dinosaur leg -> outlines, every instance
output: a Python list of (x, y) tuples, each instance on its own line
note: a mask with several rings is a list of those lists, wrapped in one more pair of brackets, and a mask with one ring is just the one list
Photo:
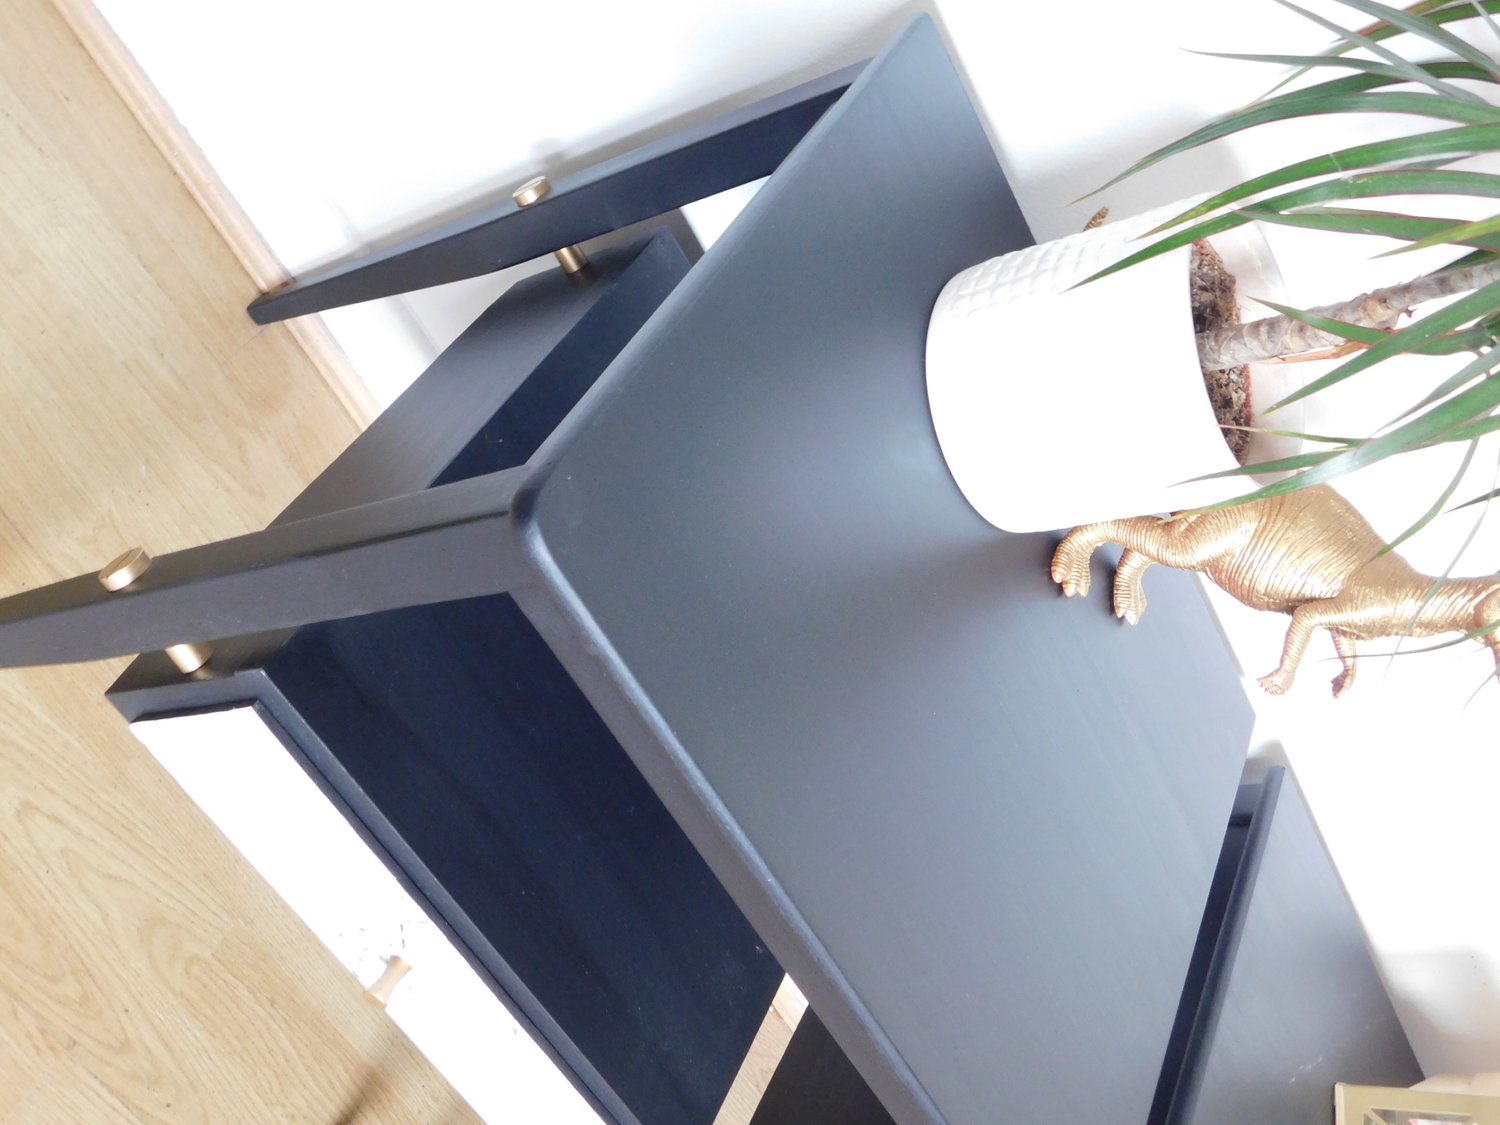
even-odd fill
[(1122, 555), (1116, 570), (1113, 591), (1113, 603), (1116, 616), (1122, 618), (1134, 626), (1146, 609), (1147, 601), (1142, 586), (1141, 575), (1154, 563), (1153, 559), (1134, 549), (1126, 549)]
[(1355, 678), (1356, 660), (1355, 640), (1350, 636), (1334, 628), (1331, 632), (1334, 645), (1342, 665), (1342, 670), (1332, 681), (1334, 698), (1338, 698), (1352, 687)]
[(1052, 577), (1063, 589), (1064, 594), (1071, 597), (1087, 595), (1090, 587), (1090, 560), (1094, 551), (1105, 542), (1118, 542), (1129, 546), (1126, 537), (1139, 538), (1150, 534), (1152, 528), (1163, 523), (1155, 515), (1081, 525), (1068, 533), (1060, 543), (1054, 554), (1051, 570)]
[[(1335, 637), (1335, 645), (1339, 644), (1337, 627), (1358, 611), (1339, 604), (1338, 599), (1324, 599), (1303, 603), (1293, 611), (1291, 624), (1287, 631), (1281, 662), (1276, 670), (1260, 678), (1259, 682), (1263, 689), (1272, 694), (1283, 694), (1291, 685), (1308, 642), (1315, 629), (1325, 626)], [(1346, 672), (1339, 677), (1346, 689), (1352, 678), (1352, 663), (1346, 665)], [(1349, 654), (1351, 659), (1353, 654), (1351, 642)], [(1340, 656), (1344, 657), (1344, 650), (1339, 648)]]
[(1481, 642), (1493, 652), (1496, 668), (1496, 677), (1500, 680), (1500, 626), (1500, 597), (1500, 583), (1479, 603), (1477, 618), (1471, 624), (1482, 630), (1490, 630), (1480, 636)]
[(1116, 542), (1144, 559), (1131, 565), (1142, 571), (1148, 563), (1159, 563), (1178, 568), (1199, 569), (1236, 546), (1236, 542), (1221, 535), (1224, 521), (1193, 517), (1170, 520), (1146, 516), (1083, 525), (1072, 530), (1060, 543), (1054, 555), (1051, 574), (1068, 596), (1087, 594), (1089, 587), (1089, 561), (1094, 549), (1106, 542)]

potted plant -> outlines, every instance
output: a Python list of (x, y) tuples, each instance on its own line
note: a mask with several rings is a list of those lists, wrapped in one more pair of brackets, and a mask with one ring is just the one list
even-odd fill
[[(1208, 198), (976, 266), (950, 283), (934, 311), (928, 344), (928, 387), (936, 430), (956, 481), (983, 516), (1010, 531), (1042, 530), (1120, 516), (1237, 503), (1327, 481), (1377, 461), (1440, 444), (1457, 443), (1468, 452), (1452, 482), (1399, 542), (1447, 507), (1480, 437), (1500, 427), (1500, 356), (1493, 349), (1500, 326), (1500, 214), (1473, 221), (1376, 209), (1358, 203), (1393, 196), (1500, 198), (1500, 176), (1459, 166), (1469, 158), (1500, 150), (1500, 62), (1461, 37), (1465, 25), (1500, 11), (1500, 0), (1426, 0), (1398, 10), (1372, 0), (1339, 0), (1374, 21), (1356, 31), (1304, 12), (1340, 39), (1322, 55), (1236, 55), (1295, 69), (1273, 92), (1144, 157), (1117, 181), (1181, 152), (1258, 125), (1300, 117), (1384, 113), (1433, 123), (1393, 139), (1349, 146), (1262, 173)], [(1245, 236), (1260, 223), (1396, 238), (1408, 249), (1452, 246), (1452, 260), (1409, 281), (1303, 311), (1282, 304), (1275, 269)], [(1370, 436), (1337, 438), (1304, 434), (1295, 408), (1308, 396), (1361, 374), (1390, 357), (1409, 354), (1453, 356), (1389, 424)], [(1194, 328), (1187, 295), (1192, 258), (1217, 252), (1238, 282), (1237, 318)], [(1251, 418), (1213, 417), (1202, 380), (1247, 366)], [(1085, 455), (1077, 446), (1128, 434), (1130, 447), (1100, 474), (1097, 448)], [(1333, 356), (1343, 361), (1303, 386), (1287, 360)], [(1250, 434), (1238, 465), (1216, 433)], [(979, 342), (991, 326), (1007, 341), (1004, 352)], [(1040, 419), (1068, 418), (1064, 444)], [(1076, 371), (1058, 367), (1063, 352), (1083, 360)]]

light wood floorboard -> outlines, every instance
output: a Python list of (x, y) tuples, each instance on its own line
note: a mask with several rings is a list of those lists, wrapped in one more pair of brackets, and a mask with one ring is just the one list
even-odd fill
[[(472, 1120), (472, 1114), (344, 971), (134, 741), (101, 695), (123, 662), (0, 673), (0, 1122), (439, 1122)], [(48, 0), (0, 2), (0, 591), (14, 591), (97, 567), (128, 545), (168, 550), (261, 527), (356, 434), (358, 427), (285, 328), (257, 329), (242, 311), (256, 287)]]

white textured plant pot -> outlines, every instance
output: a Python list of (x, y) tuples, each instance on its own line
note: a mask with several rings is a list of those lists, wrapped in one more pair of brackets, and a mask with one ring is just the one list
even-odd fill
[[(1135, 237), (1192, 204), (1188, 202), (983, 262), (955, 276), (940, 294), (931, 317), (926, 354), (928, 401), (941, 450), (961, 491), (983, 518), (1010, 532), (1052, 530), (1105, 519), (1173, 511), (1225, 500), (1265, 483), (1243, 477), (1204, 481), (1193, 479), (1237, 466), (1217, 426), (1197, 359), (1189, 299), (1189, 248), (1184, 247), (1073, 290), (1071, 286), (1146, 244)], [(1236, 278), (1243, 321), (1274, 315), (1253, 298), (1283, 299), (1281, 279), (1263, 239), (1250, 223), (1209, 240)], [(1255, 425), (1300, 431), (1300, 403), (1260, 420), (1266, 409), (1296, 388), (1298, 365), (1271, 364), (1251, 368), (1251, 408)], [(1254, 433), (1250, 450), (1251, 463), (1293, 455), (1301, 449), (1297, 440)]]

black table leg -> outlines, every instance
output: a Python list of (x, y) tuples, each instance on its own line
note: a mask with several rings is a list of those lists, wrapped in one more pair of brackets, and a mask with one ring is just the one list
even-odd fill
[(855, 78), (865, 64), (858, 64), (757, 102), (699, 126), (686, 129), (558, 181), (549, 196), (522, 209), (509, 197), (375, 253), (333, 264), (263, 296), (248, 306), (252, 318), (260, 324), (489, 273), (681, 207), (694, 201), (769, 175)]

